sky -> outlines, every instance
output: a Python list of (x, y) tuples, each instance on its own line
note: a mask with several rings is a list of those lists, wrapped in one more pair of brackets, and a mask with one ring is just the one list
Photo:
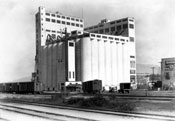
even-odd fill
[(156, 65), (160, 65), (161, 58), (175, 57), (175, 0), (0, 0), (0, 62), (0, 82), (4, 82), (17, 80), (24, 77), (30, 77), (32, 72), (34, 71), (35, 45), (35, 15), (37, 12), (39, 6), (44, 6), (48, 10), (55, 12), (58, 11), (63, 14), (77, 17), (85, 19), (85, 27), (99, 23), (101, 19), (108, 18), (106, 19), (114, 20), (127, 17), (134, 17), (136, 22), (135, 24), (136, 34), (136, 45), (137, 63), (144, 64)]

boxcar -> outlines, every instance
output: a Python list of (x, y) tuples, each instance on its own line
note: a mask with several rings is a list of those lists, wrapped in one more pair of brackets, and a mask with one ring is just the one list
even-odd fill
[(84, 93), (100, 93), (102, 89), (102, 81), (100, 80), (95, 79), (97, 80), (93, 80), (87, 81), (82, 83), (82, 88)]

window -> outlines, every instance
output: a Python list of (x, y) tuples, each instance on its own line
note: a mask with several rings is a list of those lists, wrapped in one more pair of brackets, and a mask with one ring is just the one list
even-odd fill
[(52, 30), (53, 33), (56, 33), (56, 31)]
[(55, 14), (50, 15), (53, 17), (55, 17)]
[(60, 20), (57, 20), (57, 23), (60, 23)]
[(121, 25), (119, 25), (118, 27), (117, 25), (117, 30), (121, 30)]
[(48, 18), (46, 18), (46, 21), (50, 22), (50, 19)]
[(106, 27), (105, 32), (109, 32), (109, 28), (107, 28)]
[(71, 78), (71, 72), (69, 70), (69, 78)]
[(83, 20), (80, 20), (80, 22), (83, 22)]
[(100, 23), (99, 27), (103, 27), (105, 25), (101, 24)]
[(102, 29), (98, 32), (101, 34), (103, 34), (104, 30)]
[(75, 23), (71, 23), (72, 26), (75, 26)]
[(94, 28), (98, 28), (98, 26), (94, 26)]
[(95, 35), (93, 34), (90, 35), (93, 37), (95, 37)]
[(135, 58), (135, 56), (130, 56), (130, 58)]
[(117, 23), (120, 23), (121, 21), (122, 20), (118, 20)]
[(70, 20), (70, 17), (67, 17), (68, 20)]
[(135, 70), (130, 70), (130, 74), (135, 74)]
[(109, 39), (113, 40), (113, 37), (109, 37)]
[(107, 39), (107, 36), (103, 36), (101, 37)]
[(133, 22), (135, 20), (129, 19), (129, 21)]
[(50, 13), (46, 13), (47, 16), (50, 16)]
[(79, 21), (79, 19), (76, 19), (76, 21)]
[(63, 19), (65, 19), (65, 16), (62, 16)]
[(101, 36), (99, 35), (96, 36), (99, 38), (101, 38)]
[(114, 22), (116, 21), (114, 21), (110, 23), (111, 25), (116, 23)]
[(120, 39), (120, 41), (126, 41), (124, 39)]
[(123, 29), (127, 29), (128, 28), (128, 24), (124, 24), (123, 27)]
[(115, 31), (115, 27), (111, 27), (111, 31)]
[(76, 27), (79, 27), (79, 24), (76, 24)]
[(129, 28), (134, 29), (134, 25), (133, 24), (129, 24)]
[(134, 37), (130, 37), (130, 42), (134, 42)]
[(69, 42), (69, 46), (73, 47), (74, 45), (74, 43), (73, 42)]
[(94, 31), (94, 33), (98, 33), (98, 31)]
[(125, 22), (123, 21), (127, 21), (127, 19), (123, 19), (122, 21)]
[(73, 78), (75, 78), (75, 75), (73, 71)]
[(46, 29), (46, 32), (50, 32), (50, 30)]
[(165, 79), (170, 80), (170, 76), (169, 72), (166, 72), (165, 75)]
[(53, 20), (51, 21), (55, 23), (55, 19), (51, 19)]
[(70, 22), (67, 22), (67, 25), (70, 25)]
[(73, 18), (71, 18), (71, 20), (76, 20)]
[(65, 21), (62, 21), (62, 24), (65, 24)]
[(119, 38), (115, 38), (115, 40), (119, 40)]
[(131, 68), (135, 68), (136, 66), (135, 65), (135, 61), (130, 61), (130, 66)]
[(81, 27), (83, 27), (82, 23), (80, 26)]
[(58, 18), (60, 18), (60, 15), (57, 15)]

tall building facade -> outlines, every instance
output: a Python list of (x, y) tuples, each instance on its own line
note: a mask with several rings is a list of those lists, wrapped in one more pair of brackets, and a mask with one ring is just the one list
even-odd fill
[[(54, 13), (46, 10), (44, 7), (39, 7), (39, 11), (36, 15), (36, 52), (35, 61), (36, 81), (36, 90), (42, 90), (39, 88), (47, 87), (46, 85), (50, 84), (53, 80), (57, 80), (53, 77), (52, 73), (53, 74), (56, 72), (52, 69), (56, 68), (55, 66), (51, 65), (51, 60), (56, 56), (53, 54), (57, 54), (54, 52), (57, 51), (64, 53), (61, 57), (57, 58), (58, 62), (62, 62), (63, 58), (67, 58), (66, 62), (63, 62), (62, 66), (66, 65), (66, 66), (63, 70), (61, 66), (58, 70), (60, 69), (64, 72), (65, 70), (64, 69), (69, 69), (72, 71), (75, 71), (75, 64), (69, 62), (75, 60), (70, 57), (67, 56), (73, 56), (74, 52), (74, 50), (70, 49), (66, 50), (67, 46), (65, 46), (69, 43), (64, 43), (60, 44), (58, 48), (61, 47), (60, 51), (58, 50), (54, 50), (55, 45), (52, 43), (59, 43), (57, 42), (62, 40), (60, 39), (64, 39), (65, 35), (65, 34), (69, 34), (74, 30), (81, 30), (82, 32), (84, 25), (84, 20), (82, 19), (77, 18), (69, 16), (62, 15), (61, 13), (57, 12)], [(46, 74), (47, 70), (50, 70), (48, 74), (47, 79), (43, 76)], [(67, 78), (68, 74), (64, 73), (64, 77)], [(47, 56), (47, 62), (43, 61), (44, 58), (45, 60)], [(48, 90), (52, 90), (49, 87), (48, 88)], [(47, 83), (42, 83), (44, 82), (49, 82)]]
[(164, 89), (171, 89), (171, 88), (175, 89), (175, 58), (163, 58), (161, 61), (161, 75), (162, 85)]
[(137, 82), (136, 73), (136, 45), (135, 28), (135, 22), (134, 18), (128, 18), (130, 17), (126, 18), (125, 18), (117, 20), (112, 21), (105, 19), (101, 20), (101, 22), (99, 24), (88, 27), (87, 26), (84, 30), (89, 32), (103, 34), (118, 36), (128, 37), (129, 39), (128, 47), (129, 51), (129, 60), (127, 61), (130, 61), (130, 80), (133, 87), (134, 89), (135, 87)]
[[(63, 15), (58, 12), (54, 13), (46, 11), (44, 7), (40, 7), (39, 11), (36, 15), (36, 47), (35, 68), (36, 72), (35, 89), (37, 91), (60, 91), (64, 90), (66, 86), (73, 84), (79, 84), (82, 82), (95, 79), (100, 79), (104, 88), (108, 90), (112, 87), (117, 87), (115, 88), (120, 89), (120, 83), (130, 83), (132, 79), (135, 81), (136, 65), (135, 56), (135, 48), (132, 50), (133, 47), (135, 47), (135, 42), (134, 19), (127, 18), (127, 27), (121, 28), (120, 32), (115, 30), (117, 34), (94, 32), (95, 30), (91, 33), (89, 28), (88, 30), (89, 32), (84, 31), (84, 20), (81, 19)], [(99, 25), (107, 26), (107, 22)], [(114, 28), (110, 28), (108, 32), (112, 32)], [(128, 26), (132, 26), (131, 31)], [(106, 31), (104, 28), (104, 32)]]

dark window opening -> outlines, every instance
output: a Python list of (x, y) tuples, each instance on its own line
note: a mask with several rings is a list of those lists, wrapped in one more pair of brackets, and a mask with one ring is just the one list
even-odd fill
[(105, 32), (109, 32), (109, 28), (107, 28), (106, 27)]
[(75, 26), (75, 23), (71, 23), (72, 26)]
[(57, 20), (57, 23), (60, 23), (60, 20)]
[(115, 31), (115, 27), (111, 27), (111, 31)]
[(67, 25), (70, 25), (70, 22), (67, 22)]
[(117, 25), (117, 30), (121, 30), (121, 25), (119, 25), (118, 27)]
[(101, 34), (103, 34), (104, 30), (102, 29), (98, 32)]
[(76, 27), (79, 27), (79, 24), (76, 24)]
[(70, 42), (69, 41), (69, 46), (72, 46), (73, 48), (74, 44), (75, 43)]
[(124, 24), (123, 26), (123, 30), (124, 29), (128, 28), (128, 24)]
[(50, 16), (50, 13), (46, 13), (47, 16)]
[(130, 42), (134, 42), (134, 37), (130, 37)]
[(51, 21), (55, 23), (55, 19), (51, 19), (53, 20)]
[(65, 24), (65, 21), (62, 21), (62, 24)]
[(134, 29), (134, 25), (133, 24), (129, 24), (129, 28)]
[(50, 19), (48, 18), (46, 18), (46, 21), (50, 22)]
[(54, 17), (55, 17), (55, 14), (50, 15)]

